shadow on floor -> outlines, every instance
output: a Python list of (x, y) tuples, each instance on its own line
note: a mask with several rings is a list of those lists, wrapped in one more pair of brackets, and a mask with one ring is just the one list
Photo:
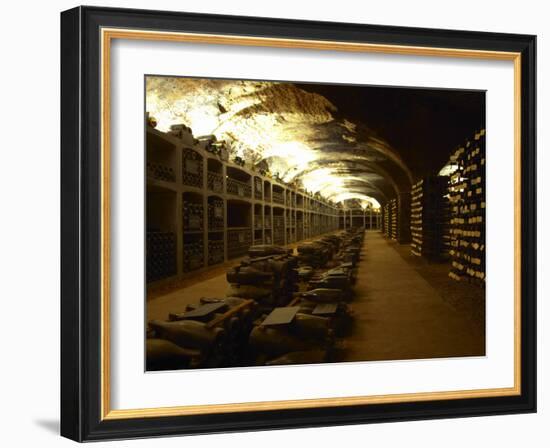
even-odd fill
[(34, 420), (35, 424), (48, 432), (56, 434), (60, 434), (60, 424), (59, 420), (55, 419), (38, 419)]

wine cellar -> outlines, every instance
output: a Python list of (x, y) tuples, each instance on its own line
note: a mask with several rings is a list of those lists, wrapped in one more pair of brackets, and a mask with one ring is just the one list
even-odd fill
[[(477, 93), (465, 94), (462, 108), (479, 107), (457, 125), (456, 116), (447, 116), (425, 107), (449, 135), (429, 124), (416, 123), (415, 103), (420, 93), (392, 92), (394, 102), (384, 103), (386, 95), (368, 97), (382, 109), (410, 97), (403, 121), (393, 124), (396, 144), (415, 145), (416, 151), (400, 153), (377, 135), (361, 146), (354, 140), (371, 132), (365, 128), (355, 134), (356, 125), (334, 119), (336, 128), (326, 133), (329, 121), (311, 131), (308, 116), (306, 131), (296, 133), (296, 115), (283, 118), (287, 98), (267, 104), (276, 109), (254, 120), (255, 112), (247, 111), (239, 127), (226, 124), (225, 139), (213, 133), (194, 133), (194, 123), (171, 122), (160, 128), (151, 112), (146, 114), (146, 229), (145, 233), (147, 309), (146, 342), (147, 370), (161, 370), (467, 356), (482, 356), (485, 352), (484, 302), (485, 274), (485, 134), (483, 113), (484, 96)], [(293, 107), (301, 108), (314, 100), (317, 113), (320, 99), (306, 91), (316, 87), (288, 85), (280, 93), (299, 97)], [(273, 134), (279, 143), (270, 150), (269, 127), (251, 131), (251, 121), (256, 126), (289, 126), (285, 133)], [(226, 118), (232, 104), (222, 94), (209, 110)], [(426, 105), (439, 96), (449, 102), (453, 92), (428, 93)], [(314, 151), (307, 148), (327, 137), (326, 141)], [(315, 93), (330, 96), (332, 89), (320, 89)], [(403, 128), (420, 134), (400, 136)], [(277, 95), (277, 88), (271, 86), (265, 95)], [(249, 148), (251, 140), (264, 149)], [(226, 90), (228, 98), (240, 90)], [(187, 85), (191, 91), (202, 82)], [(259, 87), (247, 85), (247, 93)]]
[(213, 149), (217, 146), (200, 141), (196, 142), (189, 129), (181, 129), (168, 134), (147, 127), (147, 253), (151, 260), (147, 267), (148, 283), (172, 279), (246, 255), (250, 246), (265, 244), (287, 245), (340, 229), (355, 227), (378, 230), (382, 216), (375, 210), (344, 208), (302, 191), (225, 160)]

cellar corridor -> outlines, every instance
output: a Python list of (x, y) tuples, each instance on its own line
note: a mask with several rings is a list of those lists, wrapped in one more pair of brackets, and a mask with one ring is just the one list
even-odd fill
[[(442, 296), (443, 292), (436, 289), (396, 251), (397, 243), (386, 240), (379, 231), (366, 231), (354, 291), (354, 299), (350, 306), (355, 321), (350, 336), (346, 338), (340, 361), (360, 361), (416, 359), (458, 356), (479, 356), (484, 354), (484, 338), (479, 337), (467, 316), (449, 305)], [(170, 312), (184, 311), (186, 305), (197, 302), (202, 297), (217, 297), (226, 295), (228, 286), (224, 269), (219, 269), (219, 276), (216, 269), (208, 278), (180, 289), (159, 296), (147, 302), (147, 315), (149, 319), (167, 319)]]
[(145, 114), (147, 171), (145, 243), (147, 370), (302, 364), (330, 362), (397, 360), (481, 356), (485, 355), (485, 170), (486, 166), (485, 91), (393, 87), (147, 76)]
[(412, 359), (454, 356), (475, 356), (484, 354), (484, 340), (477, 335), (468, 317), (445, 302), (441, 294), (410, 265), (400, 255), (395, 248), (396, 244), (384, 239), (380, 232), (371, 231), (366, 233), (355, 289), (355, 300), (352, 304), (355, 320), (353, 333), (346, 341), (345, 361)]

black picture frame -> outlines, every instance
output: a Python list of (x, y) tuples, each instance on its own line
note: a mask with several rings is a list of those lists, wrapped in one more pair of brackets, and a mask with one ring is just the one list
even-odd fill
[[(536, 412), (536, 48), (536, 36), (525, 35), (292, 20), (91, 7), (78, 7), (61, 13), (61, 367), (61, 435), (79, 441), (305, 427)], [(100, 29), (104, 27), (326, 41), (350, 42), (511, 52), (521, 53), (521, 328), (521, 395), (511, 396), (295, 409), (122, 419), (101, 420), (101, 256), (100, 249), (101, 227), (101, 136)]]

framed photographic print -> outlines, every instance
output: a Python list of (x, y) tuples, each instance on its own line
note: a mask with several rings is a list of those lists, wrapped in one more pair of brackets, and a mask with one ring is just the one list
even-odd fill
[(61, 434), (79, 441), (517, 413), (536, 412), (536, 343), (535, 36), (88, 7), (78, 7), (61, 14), (62, 322)]

